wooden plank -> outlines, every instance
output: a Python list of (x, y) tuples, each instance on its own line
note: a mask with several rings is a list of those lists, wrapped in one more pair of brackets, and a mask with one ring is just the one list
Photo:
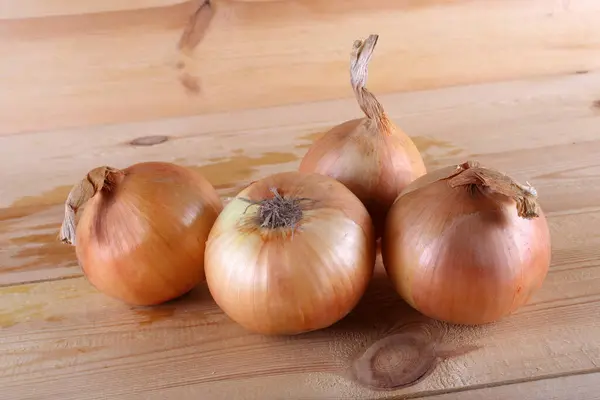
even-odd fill
[[(327, 102), (151, 122), (5, 136), (0, 136), (0, 168), (3, 172), (3, 184), (0, 189), (0, 256), (0, 285), (81, 275), (72, 250), (56, 241), (56, 235), (63, 213), (62, 205), (71, 186), (89, 170), (104, 163), (120, 167), (144, 160), (166, 160), (193, 166), (203, 173), (224, 196), (230, 196), (253, 179), (278, 171), (295, 169), (311, 141), (334, 124), (361, 115), (353, 99)], [(430, 168), (475, 158), (512, 174), (519, 179), (531, 181), (540, 191), (545, 209), (550, 212), (593, 207), (600, 203), (597, 192), (588, 190), (599, 185), (596, 162), (599, 147), (597, 126), (600, 122), (600, 109), (593, 107), (600, 81), (600, 72), (540, 80), (480, 85), (383, 96), (382, 100), (399, 125), (412, 135)], [(133, 146), (128, 143), (144, 135), (163, 135), (168, 141), (154, 146)]]
[[(579, 375), (560, 377), (554, 377), (525, 382), (511, 383), (499, 386), (476, 388), (463, 391), (450, 391), (449, 393), (428, 395), (424, 394), (405, 395), (398, 397), (388, 393), (384, 394), (379, 393), (373, 398), (400, 399), (453, 400), (510, 400), (514, 399), (533, 400), (600, 400), (600, 395), (597, 391), (600, 373), (583, 373)], [(197, 400), (198, 386), (189, 386), (187, 387), (175, 387), (163, 390), (157, 393), (151, 392), (140, 395), (127, 395), (126, 400), (161, 400), (173, 398), (184, 400)], [(304, 398), (308, 388), (304, 385), (313, 383), (297, 375), (283, 377), (272, 377), (270, 382), (274, 386), (279, 385), (287, 388), (280, 391), (285, 398), (294, 399)], [(343, 395), (355, 395), (350, 391), (339, 392), (339, 386), (333, 385), (316, 386), (322, 399), (341, 399)], [(219, 382), (211, 385), (211, 389), (203, 388), (201, 393), (212, 399), (225, 399), (221, 391), (229, 389), (226, 382)], [(251, 400), (260, 400), (265, 398), (258, 395), (240, 390), (235, 398), (241, 398)], [(246, 385), (252, 385), (252, 379), (244, 380)], [(330, 375), (328, 379), (335, 380), (336, 375)], [(313, 395), (314, 391), (307, 394)]]
[[(285, 398), (294, 397), (329, 398), (334, 395), (350, 398), (373, 398), (390, 396), (388, 392), (376, 392), (360, 387), (349, 378), (347, 370), (353, 358), (377, 339), (394, 332), (402, 323), (422, 319), (397, 298), (380, 268), (368, 293), (359, 307), (345, 320), (330, 329), (291, 338), (270, 338), (246, 333), (220, 312), (203, 285), (183, 300), (152, 309), (131, 308), (97, 293), (82, 278), (6, 287), (2, 288), (0, 352), (3, 356), (0, 384), (12, 398), (76, 399), (81, 392), (96, 393), (99, 397), (158, 398), (204, 396), (210, 398), (234, 398), (243, 392), (245, 398)], [(575, 371), (594, 371), (600, 368), (600, 350), (596, 344), (600, 329), (600, 320), (589, 317), (600, 313), (600, 236), (595, 234), (600, 223), (600, 209), (575, 207), (556, 201), (565, 188), (544, 177), (546, 202), (552, 205), (549, 220), (553, 235), (553, 266), (544, 286), (534, 299), (514, 316), (494, 325), (473, 329), (447, 327), (447, 347), (475, 346), (477, 350), (445, 361), (423, 382), (393, 394), (425, 395), (518, 380), (548, 378)], [(577, 147), (580, 165), (571, 180), (581, 180), (570, 198), (585, 194), (590, 204), (598, 204), (600, 185), (581, 184), (594, 170), (594, 159)], [(537, 174), (547, 175), (543, 170), (554, 167), (552, 162), (537, 163)], [(597, 153), (595, 141), (585, 143), (591, 153)], [(162, 377), (148, 383), (148, 376)]]
[[(128, 1), (0, 0), (0, 72), (0, 298), (0, 399), (76, 399), (85, 398), (154, 399), (384, 398), (481, 399), (600, 399), (600, 309), (600, 175), (600, 113), (599, 2), (594, 0), (548, 1), (352, 0), (234, 1), (138, 0)], [(252, 179), (277, 171), (295, 169), (310, 142), (335, 123), (361, 115), (353, 99), (333, 100), (351, 95), (348, 79), (348, 54), (351, 41), (374, 31), (382, 35), (371, 66), (369, 87), (381, 96), (386, 108), (416, 142), (430, 168), (474, 158), (530, 182), (539, 190), (553, 236), (552, 268), (542, 289), (515, 315), (495, 324), (473, 329), (429, 321), (398, 300), (380, 266), (362, 303), (345, 319), (329, 329), (284, 339), (247, 333), (220, 312), (203, 284), (184, 298), (155, 308), (132, 308), (96, 292), (81, 275), (72, 248), (55, 242), (64, 199), (71, 185), (93, 167), (104, 164), (122, 167), (141, 160), (168, 160), (191, 166), (203, 172), (226, 198)], [(451, 355), (414, 386), (387, 393), (359, 386), (349, 371), (354, 359), (377, 340), (397, 332), (404, 324), (418, 321), (443, 334), (441, 348)]]
[(89, 0), (20, 0), (16, 2), (9, 0), (0, 0), (0, 19), (16, 19), (39, 18), (53, 16), (57, 16), (100, 13), (105, 12), (115, 12), (127, 10), (135, 10), (152, 8), (157, 7), (166, 7), (177, 4), (185, 3), (188, 0), (129, 0), (125, 2), (118, 0), (105, 0), (100, 2)]
[[(445, 331), (443, 347), (459, 352), (466, 347), (471, 351), (443, 362), (424, 380), (411, 387), (392, 392), (377, 392), (358, 386), (348, 373), (352, 360), (376, 340), (395, 332), (406, 322), (425, 320), (397, 298), (380, 266), (360, 305), (345, 319), (329, 329), (288, 338), (265, 337), (248, 333), (223, 315), (211, 298), (205, 286), (200, 286), (185, 298), (154, 308), (132, 308), (96, 292), (81, 278), (5, 287), (1, 288), (0, 321), (0, 385), (6, 398), (33, 399), (77, 399), (84, 393), (91, 393), (98, 398), (162, 398), (235, 398), (243, 393), (245, 398), (330, 398), (334, 396), (360, 399), (389, 397), (393, 394), (426, 395), (517, 380), (541, 379), (575, 371), (598, 371), (600, 367), (600, 348), (596, 345), (600, 332), (600, 321), (590, 316), (600, 315), (600, 238), (595, 233), (600, 222), (599, 211), (565, 215), (551, 219), (555, 238), (568, 237), (569, 248), (558, 247), (553, 267), (541, 291), (515, 315), (498, 323), (477, 328), (450, 326), (429, 321), (431, 326)], [(588, 255), (589, 265), (568, 257), (578, 249)], [(600, 382), (595, 382), (594, 391), (600, 390)]]
[[(58, 186), (70, 186), (86, 172), (103, 162), (120, 167), (143, 160), (167, 160), (195, 166), (212, 165), (203, 171), (217, 188), (228, 191), (254, 178), (256, 170), (264, 165), (295, 166), (313, 140), (330, 127), (345, 120), (360, 117), (361, 113), (354, 98), (340, 100), (165, 120), (5, 136), (0, 138), (0, 167), (3, 172), (3, 181), (11, 184), (0, 186), (0, 207), (58, 203), (66, 193), (66, 187), (59, 191)], [(600, 107), (594, 104), (600, 99), (600, 72), (553, 77), (544, 79), (469, 86), (380, 96), (381, 100), (392, 117), (414, 140), (431, 167), (464, 157), (523, 150), (559, 145), (576, 144), (598, 139), (596, 126), (600, 113)], [(166, 142), (153, 146), (131, 146), (131, 141), (144, 136), (165, 136)], [(34, 152), (43, 169), (33, 167), (27, 155)], [(58, 195), (40, 196), (45, 192), (54, 192)]]
[[(67, 188), (89, 169), (104, 162), (119, 166), (147, 159), (172, 160), (201, 169), (226, 197), (251, 179), (271, 172), (295, 168), (309, 142), (334, 123), (359, 115), (353, 100), (336, 101), (144, 123), (0, 136), (0, 169), (6, 171), (0, 191), (0, 276), (0, 383), (2, 399), (79, 399), (84, 392), (91, 398), (161, 399), (166, 398), (372, 398), (443, 396), (503, 396), (521, 392), (514, 385), (543, 385), (539, 393), (550, 391), (562, 375), (583, 374), (585, 385), (572, 392), (575, 399), (599, 392), (600, 382), (587, 379), (600, 370), (600, 320), (589, 316), (600, 315), (600, 207), (600, 179), (597, 92), (600, 73), (588, 73), (525, 81), (452, 88), (387, 96), (382, 99), (403, 128), (414, 136), (431, 168), (474, 157), (537, 186), (553, 234), (553, 264), (543, 289), (514, 316), (491, 326), (470, 329), (427, 322), (445, 332), (444, 347), (471, 351), (443, 361), (427, 378), (411, 387), (391, 392), (374, 392), (355, 383), (348, 371), (353, 359), (376, 340), (393, 333), (409, 321), (425, 320), (397, 299), (380, 267), (364, 300), (348, 318), (326, 330), (289, 338), (270, 338), (246, 333), (221, 313), (203, 285), (183, 299), (153, 309), (128, 307), (96, 292), (83, 278), (63, 279), (80, 274), (71, 249), (54, 241)], [(168, 140), (154, 146), (131, 146), (130, 141), (148, 134), (166, 136)], [(30, 161), (33, 147), (36, 163)], [(19, 282), (46, 281), (15, 285)]]
[[(125, 6), (115, 1), (77, 1), (53, 0), (45, 6), (38, 0), (11, 2), (5, 0), (0, 5), (0, 53), (7, 62), (0, 64), (0, 135), (109, 123), (120, 123), (339, 98), (349, 96), (348, 55), (352, 41), (375, 31), (382, 36), (372, 63), (371, 86), (378, 93), (416, 90), (482, 82), (589, 71), (599, 68), (600, 3), (595, 0), (550, 1), (494, 0), (485, 2), (434, 0), (421, 1), (391, 0), (214, 1), (203, 12), (197, 12), (203, 1), (139, 0)], [(193, 31), (192, 42), (180, 44), (185, 29)]]
[[(202, 116), (172, 120), (4, 136), (0, 136), (0, 168), (3, 172), (3, 184), (0, 189), (0, 256), (0, 285), (81, 275), (72, 250), (55, 240), (62, 217), (64, 201), (71, 186), (89, 170), (104, 163), (120, 167), (144, 160), (173, 161), (198, 168), (217, 188), (223, 196), (230, 196), (253, 179), (277, 171), (295, 169), (311, 141), (334, 124), (359, 116), (360, 112), (353, 99), (342, 100)], [(596, 163), (600, 145), (597, 126), (600, 122), (600, 109), (593, 107), (600, 81), (600, 73), (555, 77), (541, 80), (491, 84), (383, 96), (382, 100), (399, 125), (412, 135), (430, 168), (475, 158), (512, 174), (520, 180), (528, 180), (539, 189), (545, 210), (554, 213), (598, 206), (600, 199), (588, 189), (600, 185)], [(154, 146), (131, 146), (132, 141), (144, 135), (162, 135), (169, 140)], [(36, 163), (31, 162), (31, 153), (35, 151)]]
[(596, 400), (600, 399), (600, 394), (597, 390), (600, 379), (600, 372), (594, 373), (584, 373), (576, 375), (559, 377), (526, 382), (518, 382), (495, 387), (486, 387), (459, 393), (452, 393), (424, 397), (428, 400), (502, 400), (511, 399), (534, 400)]

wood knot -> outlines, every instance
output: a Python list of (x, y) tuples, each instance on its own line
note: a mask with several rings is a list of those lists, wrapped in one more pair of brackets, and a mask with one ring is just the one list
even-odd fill
[(397, 389), (413, 385), (421, 381), (431, 374), (439, 363), (447, 359), (464, 355), (481, 347), (464, 340), (464, 330), (431, 320), (427, 322), (415, 322), (404, 325), (398, 332), (377, 341), (368, 348), (352, 365), (352, 372), (355, 378), (359, 383), (372, 389), (387, 390)]
[(166, 142), (169, 138), (166, 136), (161, 135), (158, 135), (154, 136), (147, 136), (136, 138), (129, 142), (130, 145), (135, 146), (151, 146), (159, 144)]
[(189, 94), (193, 94), (195, 95), (199, 94), (201, 90), (200, 83), (198, 78), (186, 72), (179, 75), (179, 81), (181, 84)]
[(191, 54), (193, 51), (203, 39), (208, 29), (210, 23), (214, 15), (214, 11), (210, 1), (209, 0), (205, 0), (200, 3), (198, 7), (191, 16), (179, 40), (178, 47), (185, 54)]
[(425, 323), (412, 323), (403, 327), (400, 332), (386, 337), (372, 344), (353, 364), (353, 373), (358, 382), (366, 386), (377, 389), (395, 389), (415, 384), (431, 373), (437, 364), (438, 358), (436, 351), (436, 345), (442, 333), (438, 327)]

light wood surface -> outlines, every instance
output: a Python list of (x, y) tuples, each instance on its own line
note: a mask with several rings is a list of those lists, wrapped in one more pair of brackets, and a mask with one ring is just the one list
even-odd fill
[[(348, 41), (375, 31), (382, 36), (371, 67), (378, 72), (370, 76), (370, 87), (378, 93), (414, 90), (526, 77), (544, 76), (600, 68), (598, 49), (600, 3), (596, 0), (503, 0), (481, 1), (449, 0), (378, 0), (214, 1), (202, 12), (195, 12), (204, 1), (146, 0), (129, 1), (1, 0), (0, 53), (4, 61), (0, 64), (0, 134), (181, 116), (346, 97), (348, 92), (347, 66), (349, 54)], [(184, 35), (186, 27), (191, 28), (196, 34)]]
[[(105, 1), (28, 0), (0, 2), (0, 399), (365, 399), (378, 398), (574, 400), (600, 400), (600, 57), (600, 3), (596, 1), (328, 1), (214, 1), (200, 10), (200, 3), (171, 0)], [(543, 288), (515, 315), (497, 323), (474, 329), (428, 321), (403, 303), (391, 288), (379, 262), (370, 289), (352, 314), (329, 329), (283, 339), (249, 334), (221, 313), (203, 284), (182, 299), (154, 308), (132, 308), (96, 292), (82, 276), (72, 248), (56, 241), (67, 191), (92, 168), (101, 165), (123, 167), (144, 160), (174, 161), (200, 170), (226, 199), (250, 181), (274, 172), (296, 169), (309, 144), (332, 125), (360, 116), (348, 79), (349, 49), (353, 40), (376, 31), (381, 37), (370, 68), (369, 85), (394, 119), (415, 141), (430, 169), (473, 158), (535, 185), (552, 230), (553, 263)], [(359, 386), (350, 372), (353, 360), (379, 339), (392, 335), (414, 321), (444, 333), (441, 344), (448, 354), (428, 376), (413, 385), (391, 392)]]

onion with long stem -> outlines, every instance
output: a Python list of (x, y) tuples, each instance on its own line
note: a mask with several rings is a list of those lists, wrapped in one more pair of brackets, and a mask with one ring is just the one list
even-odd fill
[(265, 334), (295, 334), (327, 327), (341, 319), (353, 309), (363, 294), (371, 277), (375, 260), (375, 241), (371, 219), (363, 204), (345, 186), (333, 179), (322, 175), (287, 172), (273, 175), (252, 183), (227, 204), (212, 228), (207, 244), (205, 263), (207, 284), (214, 299), (227, 315), (248, 330)]
[(458, 324), (481, 324), (496, 321), (513, 312), (525, 303), (541, 287), (549, 268), (551, 257), (551, 237), (546, 219), (537, 199), (537, 192), (530, 186), (521, 185), (511, 178), (495, 170), (483, 167), (474, 162), (465, 163), (434, 171), (416, 180), (403, 191), (390, 209), (382, 242), (382, 255), (385, 268), (397, 291), (412, 306), (424, 314), (435, 319)]
[[(186, 293), (204, 279), (204, 257), (205, 243), (211, 228), (222, 208), (221, 200), (213, 187), (202, 175), (188, 168), (165, 162), (147, 162), (135, 164), (122, 170), (110, 167), (100, 167), (90, 171), (84, 179), (71, 190), (65, 205), (65, 216), (59, 237), (63, 242), (75, 245), (77, 257), (89, 282), (103, 293), (134, 305), (154, 305), (176, 298)], [(76, 214), (85, 204), (77, 224), (75, 220)]]
[(347, 187), (363, 202), (370, 214), (374, 223), (377, 237), (381, 235), (388, 210), (398, 195), (410, 182), (426, 173), (426, 169), (421, 155), (412, 140), (392, 122), (375, 96), (365, 87), (368, 73), (368, 65), (378, 39), (378, 35), (370, 35), (365, 41), (355, 41), (351, 58), (351, 83), (358, 103), (366, 117), (348, 121), (334, 127), (327, 132), (312, 145), (302, 160), (299, 170), (303, 172), (315, 172), (335, 178)]

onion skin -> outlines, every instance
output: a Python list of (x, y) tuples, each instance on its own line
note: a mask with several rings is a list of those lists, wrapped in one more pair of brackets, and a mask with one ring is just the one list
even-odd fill
[(329, 176), (341, 182), (347, 187), (363, 202), (370, 214), (374, 223), (377, 237), (381, 236), (388, 210), (398, 195), (410, 182), (426, 173), (426, 169), (420, 153), (410, 138), (391, 121), (374, 95), (365, 88), (367, 76), (367, 66), (378, 38), (378, 35), (371, 35), (367, 40), (355, 43), (351, 72), (352, 85), (358, 102), (366, 116), (363, 118), (351, 120), (335, 126), (314, 142), (302, 160), (299, 168), (300, 172), (315, 172)]
[[(541, 286), (547, 274), (551, 258), (551, 239), (547, 221), (534, 196), (521, 189), (528, 189), (507, 178), (501, 185), (495, 185), (502, 179), (492, 170), (492, 179), (466, 185), (467, 180), (477, 181), (481, 172), (486, 175), (486, 169), (479, 168), (474, 162), (465, 164), (436, 171), (414, 181), (398, 198), (390, 210), (382, 243), (382, 256), (385, 268), (397, 291), (407, 303), (428, 317), (456, 324), (477, 325), (496, 321), (510, 314), (526, 303)], [(508, 182), (514, 186), (503, 185)]]
[[(104, 179), (96, 177), (100, 183), (96, 187), (101, 188), (87, 201), (85, 209), (81, 212), (76, 234), (76, 254), (85, 275), (92, 285), (105, 294), (133, 305), (155, 305), (179, 297), (204, 280), (204, 257), (205, 243), (211, 228), (222, 208), (220, 198), (211, 184), (200, 174), (190, 169), (170, 163), (146, 162), (133, 165), (123, 170), (110, 169)], [(71, 242), (70, 235), (62, 232), (62, 241)], [(98, 175), (100, 168), (91, 172), (88, 176)]]
[[(322, 175), (286, 172), (273, 175), (255, 182), (243, 190), (225, 207), (212, 228), (205, 253), (205, 268), (208, 287), (215, 301), (228, 316), (249, 331), (265, 334), (296, 334), (327, 327), (343, 318), (354, 308), (365, 291), (373, 271), (375, 260), (375, 239), (371, 220), (367, 211), (360, 201), (339, 182)], [(250, 203), (274, 198), (273, 188), (283, 197), (303, 199), (301, 217), (294, 226), (262, 227), (259, 218), (260, 205)]]

